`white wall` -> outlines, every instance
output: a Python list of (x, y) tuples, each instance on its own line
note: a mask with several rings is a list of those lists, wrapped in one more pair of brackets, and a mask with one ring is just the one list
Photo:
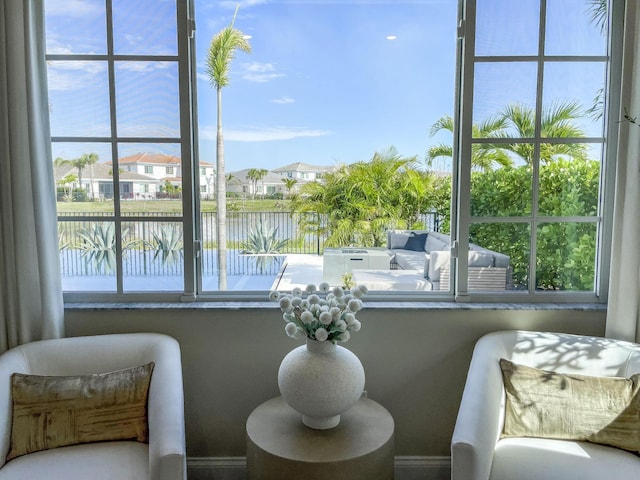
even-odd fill
[[(491, 331), (516, 328), (602, 335), (604, 331), (605, 311), (508, 309), (475, 309), (468, 305), (461, 309), (365, 309), (359, 315), (364, 327), (346, 346), (359, 356), (365, 368), (367, 394), (390, 410), (396, 423), (396, 456), (403, 458), (441, 458), (449, 456), (449, 444), (473, 346), (480, 336)], [(187, 449), (190, 459), (245, 457), (245, 422), (251, 411), (262, 402), (278, 394), (277, 371), (283, 356), (300, 343), (286, 337), (279, 311), (273, 306), (262, 308), (216, 308), (199, 304), (189, 306), (139, 309), (75, 309), (69, 305), (66, 314), (67, 336), (121, 332), (154, 331), (173, 335), (181, 343), (185, 386)], [(223, 478), (200, 468), (189, 478)], [(440, 468), (438, 475), (434, 478), (446, 478), (446, 469)]]

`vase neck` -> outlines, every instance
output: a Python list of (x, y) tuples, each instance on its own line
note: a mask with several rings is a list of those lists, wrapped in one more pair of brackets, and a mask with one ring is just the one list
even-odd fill
[(307, 348), (310, 352), (317, 353), (325, 353), (336, 349), (336, 344), (330, 341), (325, 341), (321, 342), (313, 339), (307, 338), (306, 343)]

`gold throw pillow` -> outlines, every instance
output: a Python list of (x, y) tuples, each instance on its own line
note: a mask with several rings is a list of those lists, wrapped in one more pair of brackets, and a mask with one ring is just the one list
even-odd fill
[(505, 421), (502, 437), (532, 437), (584, 441), (608, 445), (640, 454), (640, 374), (635, 374), (630, 379), (615, 377), (599, 377), (552, 372), (517, 364), (502, 358), (500, 362), (506, 393)]
[(154, 362), (142, 366), (101, 374), (58, 377), (29, 375), (14, 373), (11, 382), (13, 410), (12, 417), (11, 440), (7, 461), (25, 454), (58, 447), (91, 442), (121, 440), (134, 440), (148, 443), (147, 404), (148, 393)]

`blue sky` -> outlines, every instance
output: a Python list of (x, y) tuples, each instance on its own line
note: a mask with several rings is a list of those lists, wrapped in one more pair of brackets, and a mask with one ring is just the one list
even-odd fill
[(401, 155), (423, 157), (430, 142), (429, 127), (442, 115), (453, 111), (454, 94), (456, 2), (451, 0), (358, 2), (318, 1), (269, 1), (213, 2), (202, 0), (196, 2), (198, 61), (198, 94), (202, 159), (215, 160), (215, 90), (211, 88), (205, 70), (206, 49), (215, 33), (230, 23), (236, 4), (241, 4), (235, 26), (251, 37), (252, 53), (239, 52), (232, 65), (230, 85), (223, 90), (223, 119), (227, 171), (245, 168), (271, 168), (299, 161), (319, 165), (329, 165), (370, 159), (375, 152), (394, 146)]
[[(295, 162), (328, 165), (367, 160), (376, 152), (395, 147), (402, 156), (417, 156), (421, 161), (430, 145), (452, 140), (445, 132), (430, 138), (429, 129), (442, 115), (453, 113), (454, 98), (457, 0), (195, 0), (198, 110), (201, 160), (215, 163), (216, 98), (205, 71), (206, 50), (214, 34), (230, 23), (236, 6), (240, 5), (235, 27), (251, 36), (252, 54), (238, 53), (231, 67), (230, 85), (223, 90), (223, 119), (227, 172), (248, 168), (274, 168)], [(175, 62), (157, 61), (115, 63), (117, 129), (120, 136), (179, 136), (177, 73)], [(48, 73), (53, 136), (108, 136), (110, 131), (108, 71), (106, 62), (72, 61), (50, 63)], [(117, 54), (177, 55), (174, 0), (114, 0), (114, 48)], [(478, 0), (479, 24), (477, 42), (479, 55), (513, 55), (534, 54), (537, 47), (537, 11), (540, 0)], [(105, 0), (46, 0), (48, 54), (106, 54)], [(476, 71), (474, 121), (481, 121), (513, 101), (535, 106), (536, 71), (535, 62), (516, 65), (478, 64)], [(556, 55), (605, 54), (604, 40), (585, 15), (565, 15), (569, 9), (585, 10), (588, 0), (559, 0), (549, 3), (547, 52)], [(545, 70), (544, 105), (575, 99), (588, 106), (605, 79), (601, 63), (553, 63)], [(73, 158), (90, 150), (99, 153), (101, 161), (110, 160), (110, 145), (54, 143), (54, 157)], [(147, 150), (178, 155), (177, 144), (120, 144), (120, 157)], [(588, 135), (598, 136), (600, 125), (585, 121), (582, 126)], [(448, 169), (446, 162), (433, 166), (438, 169)]]

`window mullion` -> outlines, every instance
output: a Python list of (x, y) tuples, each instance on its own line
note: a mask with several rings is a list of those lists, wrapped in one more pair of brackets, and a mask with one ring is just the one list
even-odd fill
[(462, 45), (459, 52), (460, 76), (461, 87), (458, 99), (459, 105), (457, 111), (459, 117), (456, 123), (460, 125), (456, 143), (458, 148), (454, 155), (457, 161), (457, 174), (455, 211), (452, 210), (452, 233), (456, 231), (451, 240), (457, 242), (457, 257), (455, 261), (454, 278), (455, 283), (454, 294), (457, 301), (468, 301), (468, 257), (467, 253), (469, 244), (471, 164), (473, 141), (472, 135), (474, 84), (475, 41), (476, 0), (468, 0), (464, 6), (463, 20), (464, 24)]

